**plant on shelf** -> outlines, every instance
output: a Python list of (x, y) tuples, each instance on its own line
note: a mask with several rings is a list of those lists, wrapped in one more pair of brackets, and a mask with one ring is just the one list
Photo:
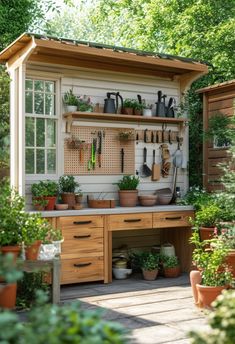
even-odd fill
[(139, 252), (139, 254), (137, 254), (138, 258), (139, 266), (141, 269), (145, 280), (155, 280), (157, 276), (159, 267), (160, 259), (160, 255), (149, 252)]
[(45, 206), (45, 210), (54, 210), (56, 199), (58, 192), (58, 183), (54, 181), (48, 180), (44, 180), (46, 181), (41, 181), (38, 183), (33, 183), (31, 187), (32, 197), (33, 195), (33, 201), (35, 200), (34, 204), (35, 202), (36, 204), (37, 200), (43, 199), (47, 201), (47, 203)]
[(76, 189), (79, 188), (79, 183), (77, 183), (74, 176), (68, 175), (64, 175), (59, 178), (59, 188), (61, 196), (63, 203), (68, 204), (70, 210), (71, 209), (74, 207), (74, 206), (76, 202), (75, 197)]
[[(200, 240), (200, 236), (198, 231), (195, 229), (192, 235), (190, 241), (194, 246), (194, 248), (192, 256), (193, 262), (196, 266), (201, 277), (200, 282), (196, 284), (197, 296), (198, 302), (200, 307), (210, 307), (215, 298), (220, 294), (222, 290), (227, 288), (231, 284), (232, 280), (232, 275), (227, 264), (225, 262), (226, 257), (228, 253), (228, 249), (224, 242), (217, 237), (203, 241)], [(192, 285), (193, 289), (196, 287)]]
[(144, 108), (144, 104), (142, 103), (138, 103), (140, 102), (136, 101), (133, 103), (134, 115), (140, 115), (138, 116), (142, 115), (143, 110)]
[(133, 110), (136, 103), (137, 103), (136, 100), (127, 98), (127, 99), (124, 100), (123, 105), (123, 110), (122, 108), (123, 114), (129, 115), (133, 115)]
[(92, 112), (93, 110), (93, 105), (92, 105), (90, 97), (88, 97), (85, 95), (81, 96), (80, 95), (77, 99), (78, 103), (78, 110), (82, 112)]
[(149, 104), (145, 102), (143, 104), (143, 116), (150, 116), (151, 118), (152, 114), (152, 104)]
[(78, 99), (77, 96), (75, 96), (72, 89), (71, 89), (65, 93), (63, 99), (63, 101), (66, 106), (68, 112), (72, 112), (77, 110), (78, 103)]
[(133, 175), (125, 175), (121, 180), (116, 183), (119, 188), (119, 196), (120, 206), (127, 207), (136, 206), (138, 199), (138, 194), (137, 185), (138, 187), (140, 180), (138, 179), (140, 178)]
[(161, 255), (161, 261), (163, 265), (163, 268), (165, 277), (178, 277), (180, 274), (180, 267), (178, 259), (178, 257), (176, 256)]

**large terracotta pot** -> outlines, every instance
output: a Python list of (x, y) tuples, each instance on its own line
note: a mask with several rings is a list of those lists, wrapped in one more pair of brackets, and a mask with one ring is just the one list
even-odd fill
[(211, 308), (211, 303), (221, 294), (222, 290), (226, 289), (226, 286), (220, 286), (216, 287), (212, 286), (206, 286), (198, 284), (196, 284), (196, 287), (198, 292), (198, 296), (199, 306), (202, 308)]
[(190, 281), (192, 289), (193, 298), (194, 298), (195, 305), (201, 307), (200, 303), (199, 305), (198, 291), (196, 285), (201, 283), (202, 278), (201, 274), (199, 270), (194, 270), (190, 271)]
[(27, 260), (37, 260), (38, 258), (40, 247), (42, 242), (39, 240), (36, 241), (32, 244), (25, 247), (25, 256)]
[(75, 195), (76, 194), (72, 193), (66, 192), (68, 193), (63, 193), (61, 194), (62, 202), (66, 204), (68, 204), (68, 209), (73, 209), (74, 205), (76, 204)]
[(208, 240), (212, 239), (214, 236), (214, 227), (200, 227), (200, 237), (201, 241)]
[(233, 278), (235, 278), (235, 249), (231, 250), (229, 250), (228, 254), (225, 260), (225, 262), (229, 267), (233, 275)]
[(164, 268), (164, 276), (167, 278), (175, 278), (179, 276), (181, 272), (180, 271), (180, 266), (175, 266), (177, 267), (168, 268)]
[(48, 211), (54, 210), (55, 208), (56, 198), (58, 197), (54, 196), (44, 196), (44, 199), (48, 201), (47, 205), (45, 206), (45, 210)]
[(10, 309), (14, 308), (16, 303), (17, 284), (15, 283), (13, 284), (9, 284), (1, 285), (0, 288), (0, 307)]
[(155, 280), (158, 274), (158, 269), (152, 270), (143, 270), (142, 268), (143, 278), (146, 280), (151, 281)]
[(18, 245), (10, 245), (8, 246), (2, 246), (0, 249), (0, 250), (2, 253), (3, 254), (11, 253), (14, 255), (15, 261), (19, 255), (20, 251), (21, 251), (21, 247)]
[(135, 207), (137, 205), (138, 197), (138, 190), (120, 190), (119, 193), (119, 198), (120, 206), (123, 207)]

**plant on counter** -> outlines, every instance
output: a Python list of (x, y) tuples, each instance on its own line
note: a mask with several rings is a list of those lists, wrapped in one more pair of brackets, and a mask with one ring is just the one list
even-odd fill
[(81, 96), (80, 96), (77, 98), (78, 110), (82, 112), (92, 112), (93, 110), (93, 105), (92, 105), (90, 97), (88, 97), (85, 95)]
[(140, 181), (138, 177), (130, 175), (125, 175), (121, 180), (116, 183), (116, 184), (119, 188), (119, 196), (120, 206), (127, 207), (132, 207), (136, 206), (138, 199), (138, 194), (137, 185), (138, 187)]
[[(46, 206), (45, 207), (46, 210), (53, 210), (55, 206), (56, 199), (58, 192), (58, 183), (54, 181), (48, 180), (44, 180), (46, 181), (39, 181), (39, 183), (33, 183), (31, 187), (31, 190), (33, 198), (34, 203), (37, 203), (37, 199), (39, 201), (38, 204), (40, 204), (40, 199), (46, 200), (47, 202)], [(42, 204), (46, 204), (43, 201)]]
[(78, 100), (77, 96), (75, 96), (72, 89), (71, 89), (65, 93), (63, 99), (64, 104), (67, 106), (74, 106), (77, 110)]
[(79, 183), (77, 182), (76, 181), (74, 176), (68, 175), (64, 175), (59, 178), (59, 188), (61, 196), (63, 203), (68, 204), (70, 210), (71, 209), (72, 209), (76, 202), (75, 195), (76, 189), (79, 188)]
[(193, 186), (195, 187), (190, 187), (185, 196), (180, 199), (178, 204), (185, 205), (193, 205), (196, 211), (198, 211), (202, 209), (204, 207), (211, 203), (214, 198), (214, 195), (209, 193), (203, 189), (197, 186)]

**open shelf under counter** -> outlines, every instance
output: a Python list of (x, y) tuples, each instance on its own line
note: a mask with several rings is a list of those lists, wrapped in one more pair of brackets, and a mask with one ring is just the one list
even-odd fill
[(89, 112), (80, 112), (76, 111), (78, 112), (73, 112), (65, 113), (63, 116), (64, 118), (67, 122), (67, 132), (70, 132), (73, 121), (78, 121), (79, 119), (90, 120), (95, 120), (109, 122), (109, 121), (114, 122), (126, 122), (140, 124), (140, 123), (153, 124), (163, 123), (170, 124), (176, 124), (182, 127), (183, 126), (188, 122), (188, 119), (182, 118), (157, 117), (138, 116), (134, 115), (116, 114), (105, 113)]

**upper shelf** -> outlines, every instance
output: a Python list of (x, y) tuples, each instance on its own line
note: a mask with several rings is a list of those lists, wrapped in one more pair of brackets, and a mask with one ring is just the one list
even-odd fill
[(178, 118), (158, 117), (136, 116), (136, 115), (114, 114), (107, 113), (87, 112), (68, 112), (70, 113), (66, 113), (62, 116), (67, 120), (68, 124), (67, 128), (67, 132), (70, 132), (70, 127), (73, 121), (76, 120), (82, 119), (93, 120), (97, 120), (122, 122), (143, 123), (147, 123), (151, 124), (158, 123), (177, 124), (183, 126), (188, 120), (184, 118)]

